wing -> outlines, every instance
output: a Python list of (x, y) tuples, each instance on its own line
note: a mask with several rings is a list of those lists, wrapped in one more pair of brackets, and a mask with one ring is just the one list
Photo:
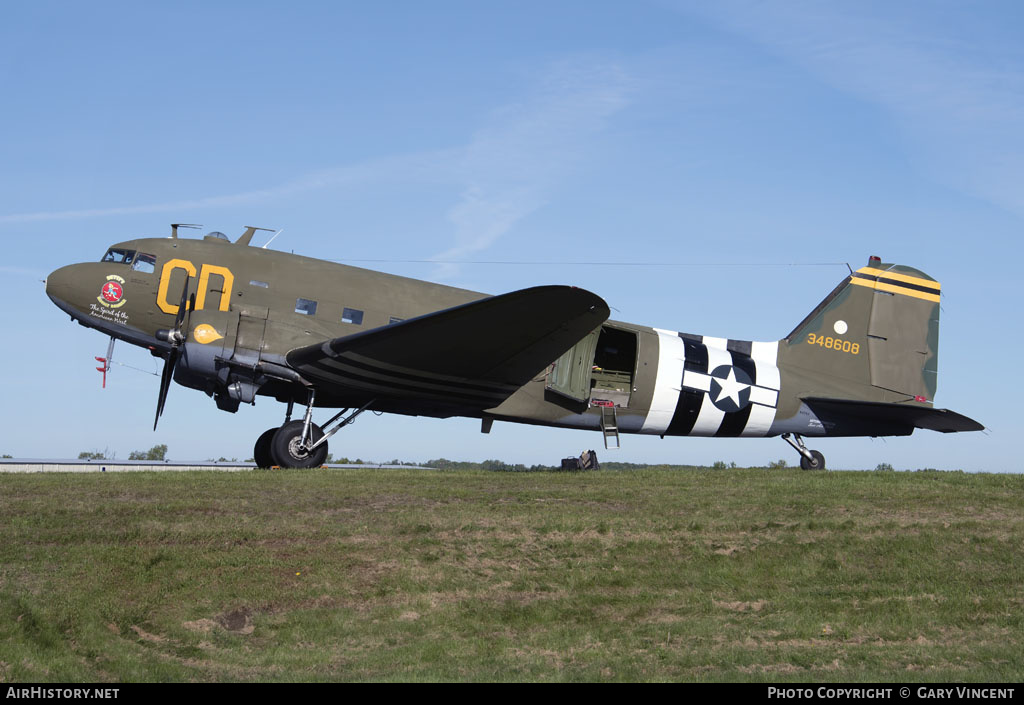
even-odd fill
[(497, 405), (543, 370), (569, 348), (608, 318), (610, 310), (602, 298), (586, 290), (565, 286), (542, 286), (495, 296), (360, 333), (293, 350), (287, 354), (288, 363), (308, 379), (338, 392), (357, 392), (390, 399), (440, 402), (483, 410)]
[(970, 418), (949, 410), (894, 403), (822, 398), (803, 398), (818, 417), (841, 418), (887, 426), (903, 426), (908, 434), (915, 428), (927, 429), (945, 433), (984, 430), (984, 426)]

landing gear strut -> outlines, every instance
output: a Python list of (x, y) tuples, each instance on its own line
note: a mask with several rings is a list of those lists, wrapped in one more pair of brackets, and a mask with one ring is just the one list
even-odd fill
[(816, 450), (809, 450), (806, 446), (802, 438), (799, 434), (795, 434), (783, 433), (782, 438), (794, 448), (800, 455), (800, 467), (804, 470), (825, 470), (825, 459), (822, 453)]
[(311, 421), (316, 393), (311, 388), (303, 421), (291, 421), (293, 403), (289, 401), (285, 422), (280, 428), (267, 430), (257, 440), (254, 450), (254, 459), (258, 467), (270, 467), (275, 465), (285, 468), (304, 468), (317, 467), (323, 464), (328, 454), (328, 438), (345, 426), (353, 422), (357, 416), (367, 409), (376, 400), (371, 400), (344, 418), (340, 418), (351, 409), (344, 409), (330, 419), (324, 426), (326, 428), (336, 421), (341, 420), (337, 425), (325, 432), (321, 427)]

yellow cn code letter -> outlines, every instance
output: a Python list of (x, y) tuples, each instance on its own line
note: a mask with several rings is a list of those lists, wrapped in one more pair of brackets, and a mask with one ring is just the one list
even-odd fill
[(170, 283), (171, 275), (175, 269), (182, 269), (186, 271), (189, 277), (196, 277), (196, 268), (191, 262), (181, 259), (171, 259), (163, 265), (158, 291), (157, 300), (158, 307), (164, 312), (170, 314), (177, 314), (179, 309), (179, 305), (168, 302), (167, 297), (168, 288)]

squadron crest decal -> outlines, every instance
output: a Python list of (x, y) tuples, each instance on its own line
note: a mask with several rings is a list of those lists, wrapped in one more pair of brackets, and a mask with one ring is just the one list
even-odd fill
[(107, 275), (107, 280), (101, 288), (100, 294), (97, 298), (98, 302), (103, 306), (107, 308), (119, 308), (126, 303), (123, 286), (126, 282), (123, 278), (117, 275)]

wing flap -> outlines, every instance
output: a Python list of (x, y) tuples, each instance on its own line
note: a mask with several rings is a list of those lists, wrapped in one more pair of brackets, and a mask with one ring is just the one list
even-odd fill
[(435, 400), (484, 409), (497, 405), (608, 318), (610, 311), (602, 298), (586, 290), (565, 286), (542, 286), (490, 297), (379, 328), (293, 350), (287, 356), (289, 364), (310, 380), (338, 388), (356, 390), (391, 398)]

